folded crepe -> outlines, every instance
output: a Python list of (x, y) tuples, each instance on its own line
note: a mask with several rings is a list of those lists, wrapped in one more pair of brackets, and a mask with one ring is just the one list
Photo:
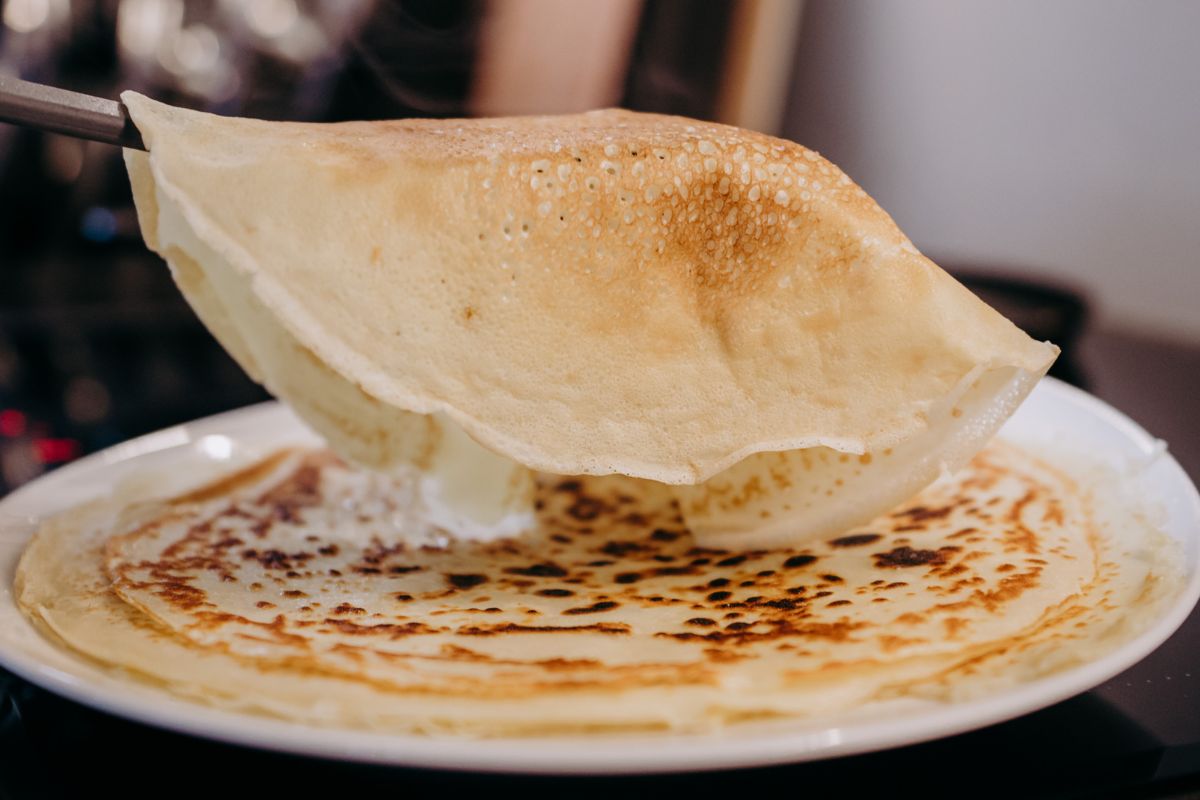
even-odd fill
[(164, 256), (194, 310), (250, 375), (287, 402), (340, 453), (358, 464), (420, 480), (417, 503), (428, 525), (471, 536), (505, 536), (530, 526), (535, 471), (564, 475), (623, 475), (671, 485), (692, 533), (703, 545), (747, 547), (802, 542), (869, 520), (970, 458), (1008, 417), (1056, 357), (1056, 347), (1033, 341), (920, 254), (884, 212), (838, 168), (800, 145), (725, 126), (615, 110), (560, 117), (300, 124), (229, 118), (178, 109), (126, 92), (124, 101), (150, 152), (125, 151), (141, 225), (148, 245)]

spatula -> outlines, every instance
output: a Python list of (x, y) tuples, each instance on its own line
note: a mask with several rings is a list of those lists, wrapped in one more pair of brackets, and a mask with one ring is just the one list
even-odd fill
[(146, 149), (140, 134), (129, 118), (126, 108), (119, 102), (0, 75), (0, 121), (14, 123), (46, 131), (142, 150)]

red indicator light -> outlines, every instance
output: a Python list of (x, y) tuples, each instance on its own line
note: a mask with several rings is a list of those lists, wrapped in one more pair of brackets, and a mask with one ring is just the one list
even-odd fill
[(0, 412), (0, 436), (12, 438), (22, 435), (26, 431), (27, 425), (27, 419), (25, 414), (15, 409), (5, 409)]
[(43, 463), (60, 463), (70, 461), (78, 457), (81, 450), (80, 442), (73, 439), (48, 439), (35, 439), (33, 445), (36, 459)]

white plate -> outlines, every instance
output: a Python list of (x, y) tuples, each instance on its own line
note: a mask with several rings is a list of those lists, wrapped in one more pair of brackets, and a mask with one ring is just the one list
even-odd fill
[(810, 760), (905, 745), (971, 730), (1031, 712), (1085, 691), (1117, 675), (1150, 653), (1181, 625), (1200, 596), (1200, 496), (1177, 462), (1165, 452), (1164, 446), (1123, 415), (1087, 394), (1050, 379), (1043, 381), (1004, 430), (1016, 438), (1059, 436), (1117, 467), (1144, 463), (1142, 495), (1165, 509), (1167, 533), (1182, 543), (1186, 558), (1187, 587), (1178, 600), (1151, 629), (1100, 660), (968, 703), (950, 704), (911, 700), (820, 720), (741, 724), (721, 733), (606, 736), (585, 738), (458, 740), (316, 728), (209, 708), (180, 700), (156, 688), (119, 679), (44, 640), (18, 612), (11, 590), (16, 563), (39, 518), (106, 492), (119, 479), (149, 467), (158, 472), (187, 459), (193, 466), (198, 458), (220, 464), (268, 450), (283, 443), (313, 441), (313, 437), (285, 408), (273, 403), (243, 409), (145, 436), (80, 460), (26, 486), (0, 501), (0, 664), (33, 683), (90, 706), (152, 725), (229, 742), (317, 756), (411, 766), (537, 773), (628, 773), (718, 769)]

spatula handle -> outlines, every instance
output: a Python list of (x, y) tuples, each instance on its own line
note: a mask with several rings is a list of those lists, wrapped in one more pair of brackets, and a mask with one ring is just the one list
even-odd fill
[(142, 150), (146, 149), (139, 132), (129, 118), (125, 107), (118, 102), (0, 75), (0, 121), (15, 123), (51, 132)]

